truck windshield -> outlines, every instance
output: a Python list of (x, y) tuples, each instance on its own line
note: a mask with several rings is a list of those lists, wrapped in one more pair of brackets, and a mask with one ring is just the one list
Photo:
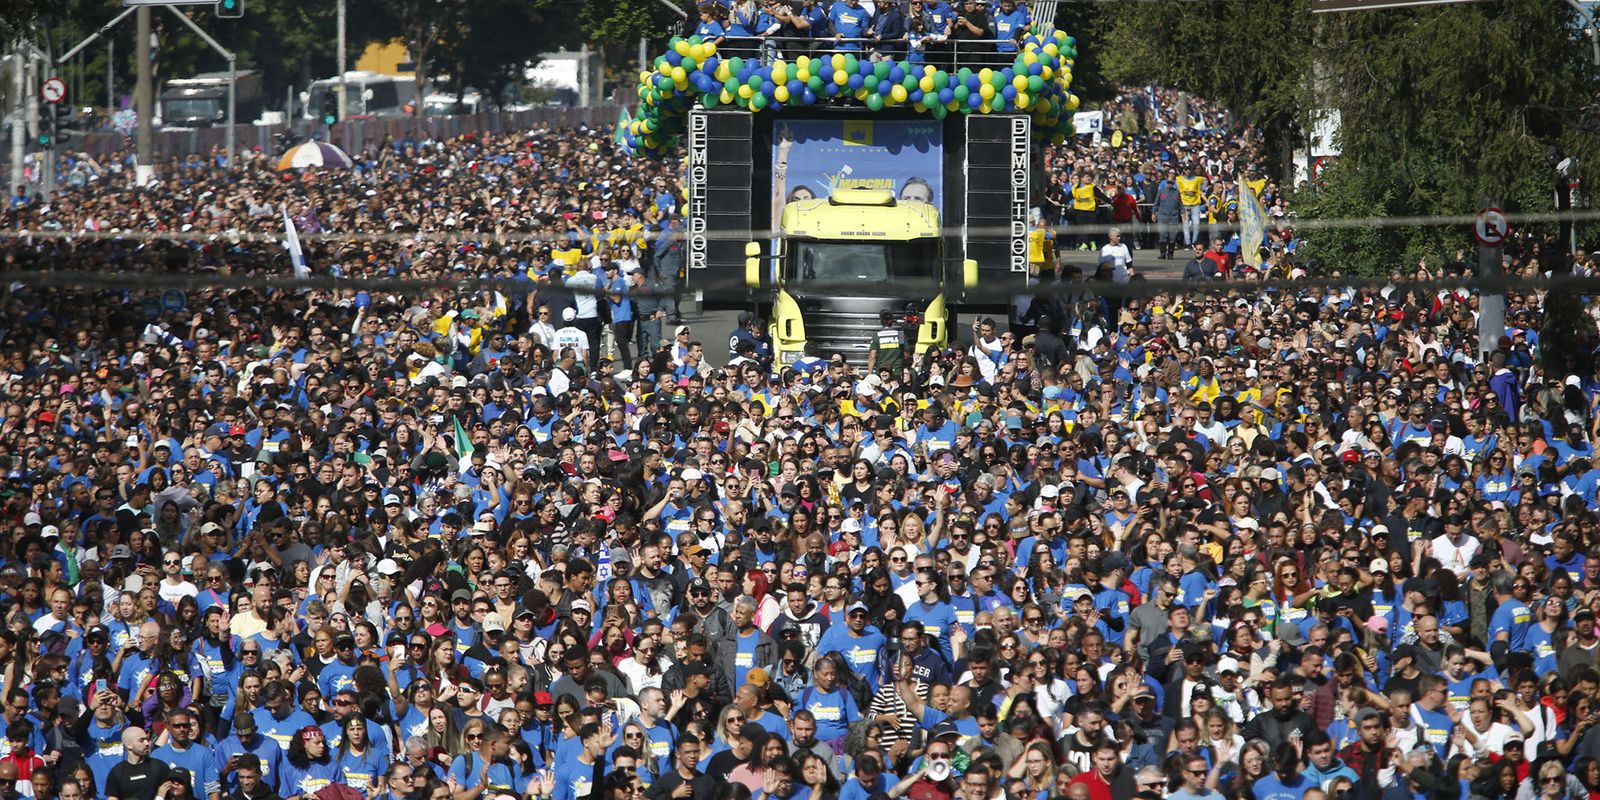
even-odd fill
[(206, 98), (170, 98), (163, 101), (163, 117), (168, 120), (193, 120), (202, 119), (207, 120), (220, 119), (223, 114), (223, 106), (218, 100)]
[(932, 278), (937, 276), (939, 265), (937, 240), (928, 239), (903, 242), (850, 242), (803, 240), (791, 241), (787, 279), (798, 282), (863, 281), (885, 281), (901, 278)]

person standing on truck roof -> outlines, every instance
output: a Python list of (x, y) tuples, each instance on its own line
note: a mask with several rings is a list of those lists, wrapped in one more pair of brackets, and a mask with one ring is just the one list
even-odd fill
[(993, 25), (997, 51), (1001, 53), (1018, 53), (1020, 39), (1025, 36), (1031, 22), (1030, 14), (1025, 6), (1019, 6), (1016, 0), (1001, 0), (993, 16)]
[(953, 21), (951, 38), (970, 43), (958, 46), (961, 53), (977, 53), (992, 52), (993, 27), (985, 3), (981, 0), (966, 0), (959, 14)]
[(843, 0), (833, 4), (828, 15), (834, 31), (834, 39), (839, 51), (858, 51), (862, 49), (861, 39), (865, 38), (871, 23), (871, 14), (861, 6), (860, 0)]
[(887, 309), (880, 312), (880, 330), (875, 333), (868, 357), (868, 374), (875, 374), (879, 370), (889, 370), (891, 376), (898, 377), (904, 363), (904, 353), (907, 347), (907, 338), (904, 331), (895, 324), (895, 314)]

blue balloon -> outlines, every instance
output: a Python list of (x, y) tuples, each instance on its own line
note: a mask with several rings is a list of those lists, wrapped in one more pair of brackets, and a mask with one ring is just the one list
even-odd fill
[(1030, 75), (1042, 75), (1043, 64), (1036, 62), (1035, 63), (1028, 65), (1028, 71)]
[(913, 104), (920, 103), (924, 96), (924, 92), (920, 89), (915, 89), (908, 93), (908, 101)]
[(824, 84), (824, 92), (829, 97), (833, 97), (837, 95), (840, 88), (838, 84), (830, 81)]
[(682, 57), (674, 51), (669, 51), (665, 56), (668, 63), (674, 66), (679, 66), (682, 62)]
[(820, 69), (814, 72), (825, 81), (829, 81), (834, 71), (831, 62), (827, 60), (822, 60)]
[(954, 100), (954, 94), (953, 89), (947, 87), (938, 91), (938, 97), (940, 104), (947, 105)]
[(798, 96), (801, 94), (805, 84), (797, 79), (790, 79), (786, 85), (792, 97), (793, 96)]
[(702, 64), (700, 68), (709, 75), (714, 75), (720, 63), (720, 59), (715, 56), (709, 56)]
[(817, 98), (814, 92), (809, 88), (804, 88), (801, 93), (801, 99), (803, 104), (810, 105), (816, 102)]
[(857, 72), (864, 77), (864, 76), (875, 73), (873, 62), (863, 59), (858, 62)]
[(971, 91), (975, 92), (979, 89), (981, 82), (979, 76), (974, 74), (969, 76), (966, 82), (967, 86)]
[(858, 74), (854, 74), (849, 76), (847, 84), (851, 90), (854, 90), (862, 88), (864, 80), (862, 75)]
[(967, 105), (971, 108), (975, 109), (980, 107), (982, 105), (983, 99), (979, 93), (973, 93), (968, 95)]
[(891, 93), (893, 89), (897, 84), (887, 80), (879, 82), (878, 89), (878, 93), (887, 98)]
[(1016, 90), (1014, 86), (1008, 83), (1001, 91), (1001, 96), (1007, 100), (1010, 100), (1014, 98), (1016, 94)]
[(905, 71), (897, 65), (891, 68), (888, 79), (894, 83), (901, 83), (904, 79), (906, 75)]
[(776, 87), (771, 80), (763, 80), (760, 86), (759, 92), (764, 95), (771, 97)]

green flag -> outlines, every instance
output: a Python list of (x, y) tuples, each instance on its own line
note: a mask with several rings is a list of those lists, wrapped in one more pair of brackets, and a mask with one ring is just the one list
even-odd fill
[(614, 141), (619, 145), (625, 144), (626, 140), (625, 132), (632, 118), (627, 108), (625, 107), (619, 111), (619, 115), (616, 124), (614, 134)]
[(471, 466), (467, 463), (474, 451), (471, 439), (461, 424), (459, 417), (453, 419), (454, 428), (455, 444), (459, 460), (464, 465)]

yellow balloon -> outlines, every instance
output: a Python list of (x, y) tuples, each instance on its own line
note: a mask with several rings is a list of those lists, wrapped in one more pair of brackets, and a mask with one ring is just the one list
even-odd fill
[(1032, 98), (1028, 93), (1019, 91), (1015, 98), (1015, 103), (1017, 107), (1024, 110), (1028, 110), (1032, 104)]
[(1041, 76), (1042, 79), (1048, 81), (1052, 79), (1053, 73), (1052, 68), (1047, 65), (1042, 67)]
[(994, 96), (994, 89), (992, 85), (988, 83), (981, 83), (978, 92), (985, 102), (989, 100)]
[(981, 113), (987, 114), (991, 112), (992, 108), (989, 102), (985, 101), (980, 105), (979, 109)]
[(1027, 84), (1027, 78), (1022, 75), (1017, 75), (1011, 80), (1011, 85), (1020, 92), (1026, 88)]
[(657, 65), (656, 70), (659, 73), (663, 75), (669, 75), (674, 67), (665, 61), (664, 61)]
[(902, 103), (906, 101), (908, 97), (908, 93), (903, 85), (895, 84), (891, 90), (890, 99), (896, 103)]
[(1080, 102), (1078, 97), (1074, 95), (1068, 97), (1066, 104), (1066, 110), (1075, 111), (1079, 108)]
[(809, 81), (811, 77), (811, 73), (807, 67), (800, 67), (796, 72), (795, 79), (804, 83)]
[(684, 68), (680, 66), (681, 67), (674, 67), (670, 74), (671, 77), (675, 84), (684, 82), (687, 78), (687, 73)]
[(1055, 56), (1059, 55), (1060, 51), (1057, 45), (1054, 42), (1045, 44), (1043, 52), (1050, 56)]
[(773, 96), (776, 101), (780, 103), (787, 103), (790, 98), (790, 93), (786, 85), (779, 85), (774, 88)]
[(753, 95), (754, 91), (749, 85), (740, 85), (738, 89), (738, 96), (744, 99), (748, 99)]
[(812, 59), (808, 56), (802, 55), (797, 57), (796, 62), (796, 66), (802, 69), (809, 69)]
[(724, 89), (720, 92), (719, 99), (722, 104), (731, 104), (734, 100), (733, 95), (728, 90)]
[(854, 91), (854, 98), (859, 101), (865, 101), (868, 93), (865, 87)]
[(987, 85), (991, 83), (993, 72), (990, 68), (984, 67), (979, 73), (979, 78), (981, 83)]
[(674, 49), (680, 56), (689, 54), (690, 44), (685, 40), (680, 40)]
[(926, 75), (919, 80), (918, 86), (920, 90), (926, 93), (934, 90), (934, 80)]
[(844, 67), (846, 62), (844, 56), (837, 53), (832, 56), (832, 65), (835, 70), (842, 70)]
[(848, 76), (844, 73), (842, 69), (836, 69), (833, 75), (833, 82), (838, 85), (843, 86), (848, 83)]
[(1029, 51), (1024, 53), (1023, 58), (1025, 64), (1030, 65), (1037, 63), (1038, 60), (1036, 55), (1030, 47)]
[(715, 72), (715, 80), (725, 83), (732, 75), (731, 70), (726, 62), (720, 62)]
[(772, 64), (772, 79), (775, 84), (780, 84), (787, 83), (788, 79), (788, 68), (786, 63), (780, 61)]

